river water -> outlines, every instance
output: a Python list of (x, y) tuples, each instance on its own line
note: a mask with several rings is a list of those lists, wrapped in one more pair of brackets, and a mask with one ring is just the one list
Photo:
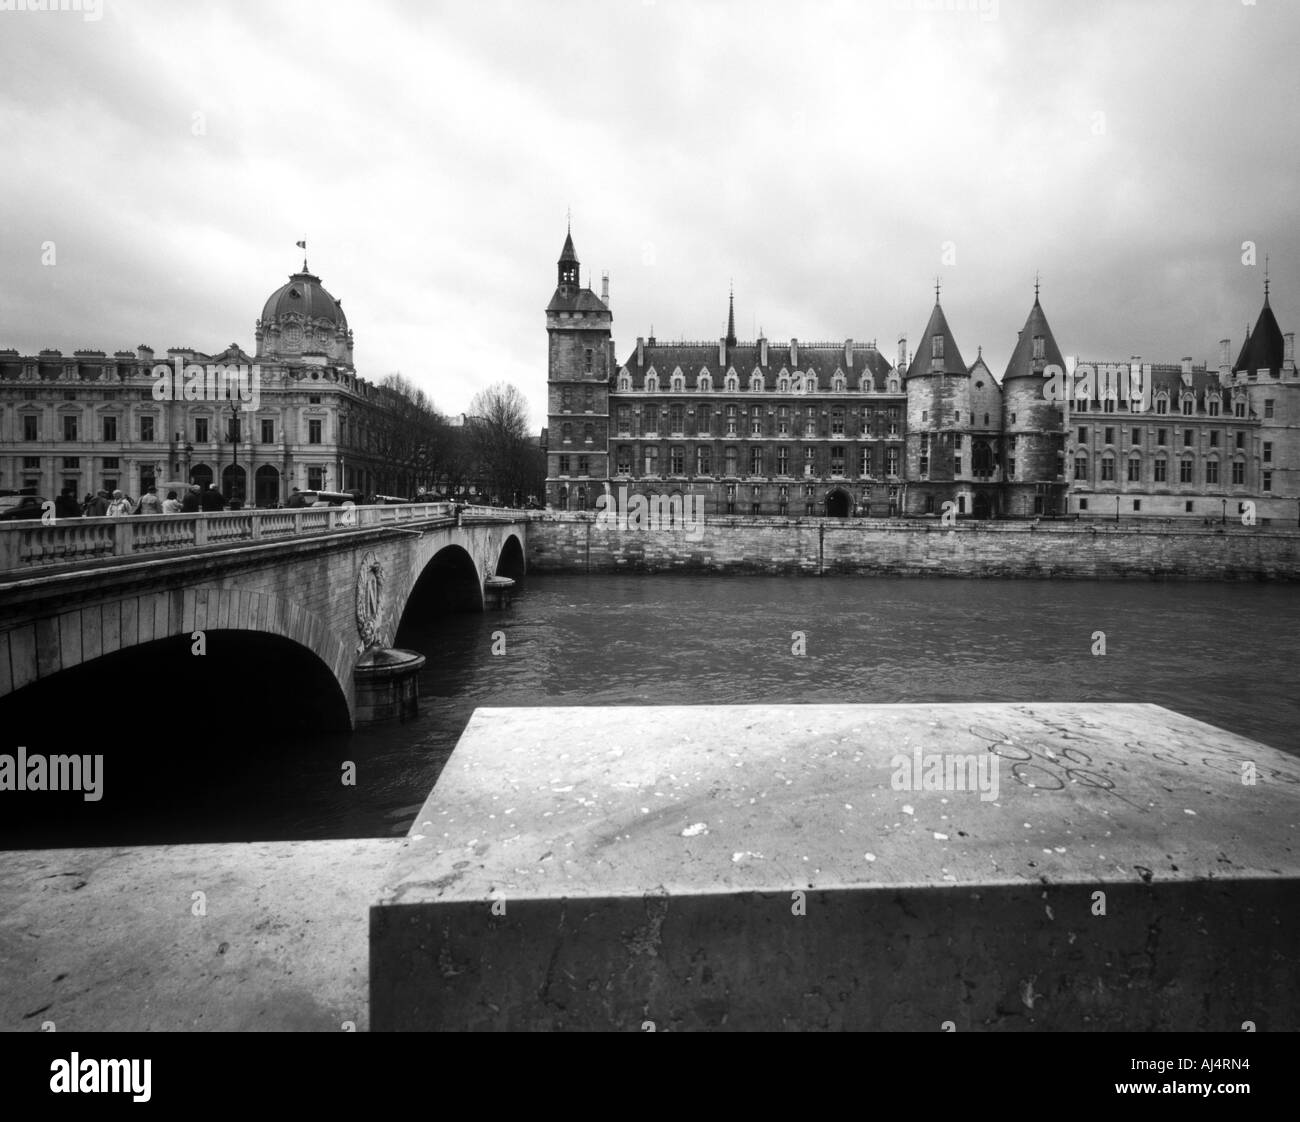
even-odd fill
[[(256, 720), (244, 722), (217, 763), (134, 802), (120, 785), (90, 812), (78, 802), (75, 817), (0, 839), (4, 845), (105, 844), (401, 835), (417, 813), (476, 706), (1023, 701), (1152, 701), (1300, 756), (1300, 692), (1296, 683), (1300, 628), (1300, 585), (725, 576), (643, 575), (531, 576), (509, 610), (407, 621), (397, 643), (426, 653), (418, 718), (351, 734), (289, 738), (258, 733)], [(338, 777), (343, 761), (356, 764), (356, 786), (344, 786)], [(504, 633), (505, 654), (493, 654), (495, 632)], [(805, 654), (791, 653), (801, 631)]]

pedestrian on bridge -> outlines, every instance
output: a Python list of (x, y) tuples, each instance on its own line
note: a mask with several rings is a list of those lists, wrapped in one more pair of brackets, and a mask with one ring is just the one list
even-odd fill
[(181, 509), (183, 513), (197, 513), (202, 509), (200, 495), (200, 487), (196, 484), (192, 484), (188, 489), (181, 505)]
[(156, 487), (150, 486), (135, 507), (134, 513), (144, 515), (154, 515), (162, 513), (162, 501), (158, 498)]
[(55, 514), (57, 518), (81, 517), (82, 509), (75, 498), (75, 491), (67, 486), (55, 500)]
[(107, 513), (109, 501), (109, 496), (106, 490), (100, 489), (96, 493), (84, 510), (85, 517), (104, 517)]
[(111, 517), (119, 517), (132, 513), (132, 504), (130, 500), (125, 498), (122, 490), (118, 489), (113, 491), (112, 501), (107, 505), (106, 516)]
[(166, 498), (162, 503), (162, 512), (166, 514), (182, 513), (183, 505), (179, 499), (175, 490), (169, 490)]

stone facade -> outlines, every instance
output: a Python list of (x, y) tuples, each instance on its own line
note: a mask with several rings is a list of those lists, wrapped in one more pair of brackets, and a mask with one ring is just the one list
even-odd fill
[[(292, 488), (413, 494), (415, 477), (404, 478), (377, 446), (387, 411), (386, 391), (357, 376), (353, 361), (353, 337), (340, 305), (307, 270), (305, 266), (269, 298), (255, 326), (255, 354), (249, 355), (236, 343), (214, 354), (174, 347), (161, 356), (145, 345), (129, 352), (43, 350), (36, 356), (0, 349), (0, 490), (25, 490), (49, 499), (70, 487), (77, 498), (102, 487), (138, 498), (148, 486), (170, 482), (213, 483), (229, 500), (270, 508), (286, 501)], [(154, 390), (162, 373), (175, 370), (190, 368), (257, 368), (257, 409), (240, 410), (233, 434), (230, 401), (157, 399)]]
[[(1300, 519), (1300, 388), (1291, 335), (1282, 335), (1267, 301), (1235, 364), (1228, 361), (1226, 339), (1217, 372), (1186, 358), (1176, 364), (1143, 364), (1140, 359), (1080, 364), (1063, 357), (1037, 294), (1000, 382), (981, 357), (967, 366), (936, 293), (936, 302), (911, 361), (904, 336), (892, 364), (873, 343), (737, 340), (732, 302), (726, 335), (715, 342), (671, 343), (641, 337), (622, 363), (616, 362), (608, 297), (582, 287), (571, 237), (559, 261), (559, 284), (549, 307), (547, 506), (560, 511), (595, 510), (598, 498), (625, 485), (634, 493), (702, 501), (707, 515), (890, 517), (904, 515), (968, 518), (1057, 516), (1194, 519), (1237, 517), (1252, 504), (1259, 519)], [(1145, 372), (1145, 388), (1134, 400), (1106, 388), (1134, 365)], [(1067, 373), (1078, 399), (1053, 398), (1046, 389), (1053, 376)]]
[(794, 575), (845, 574), (915, 576), (1236, 580), (1241, 579), (1300, 580), (1300, 531), (1236, 525), (1209, 530), (1183, 523), (1169, 526), (1102, 523), (962, 522), (948, 528), (936, 522), (919, 524), (873, 520), (745, 518), (708, 520), (697, 534), (684, 529), (639, 532), (623, 530), (592, 515), (559, 515), (529, 525), (528, 571), (546, 573), (626, 571)]

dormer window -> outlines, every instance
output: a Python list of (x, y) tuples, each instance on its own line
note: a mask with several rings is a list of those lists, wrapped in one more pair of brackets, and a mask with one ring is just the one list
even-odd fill
[(944, 356), (944, 340), (942, 335), (937, 334), (932, 336), (931, 357), (935, 359), (942, 359)]
[(699, 375), (697, 382), (697, 388), (699, 392), (712, 392), (712, 384), (711, 375), (706, 372)]
[(1033, 349), (1032, 351), (1033, 359), (1038, 360), (1043, 359), (1045, 355), (1044, 346), (1044, 337), (1040, 335), (1033, 336)]

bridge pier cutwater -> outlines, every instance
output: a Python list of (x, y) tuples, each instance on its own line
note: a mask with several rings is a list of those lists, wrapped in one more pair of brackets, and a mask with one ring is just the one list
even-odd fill
[(421, 656), (390, 651), (405, 611), (429, 604), (453, 610), (483, 611), (491, 578), (523, 579), (529, 516), (521, 512), (469, 506), (456, 515), (450, 503), (427, 503), (378, 507), (320, 508), (11, 523), (0, 526), (0, 711), (26, 688), (55, 680), (63, 672), (166, 643), (196, 656), (233, 651), (252, 638), (275, 644), (321, 692), (319, 720), (327, 727), (343, 728), (410, 714)]

